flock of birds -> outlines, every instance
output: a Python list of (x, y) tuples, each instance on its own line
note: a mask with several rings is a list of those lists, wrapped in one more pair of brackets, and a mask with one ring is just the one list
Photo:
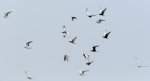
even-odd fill
[[(90, 55), (85, 53), (83, 53), (83, 57), (87, 60), (86, 65), (90, 65), (95, 61), (91, 61), (90, 59)], [(145, 67), (149, 67), (147, 66), (141, 65), (141, 63), (140, 63), (138, 58), (136, 56), (135, 58), (135, 62), (138, 68)], [(62, 30), (63, 36), (65, 39), (69, 33), (67, 30), (66, 26), (64, 24), (63, 28), (63, 32)], [(111, 31), (106, 30), (103, 35), (102, 37), (105, 39), (109, 39), (109, 34), (110, 36)], [(103, 16), (105, 16), (105, 11), (106, 13), (107, 8), (101, 9), (103, 8), (100, 8), (99, 13), (98, 15)], [(90, 14), (90, 13), (87, 7), (86, 9), (86, 13), (87, 17), (91, 18), (95, 16), (97, 15), (95, 14)], [(27, 49), (31, 49), (33, 48), (29, 45), (34, 41), (29, 41), (25, 44), (27, 45), (23, 48)], [(90, 70), (85, 69), (87, 70), (81, 70), (79, 71), (79, 75), (84, 76), (86, 75), (84, 74)], [(76, 44), (77, 36), (69, 40), (70, 43), (75, 44)], [(27, 70), (25, 70), (25, 74), (28, 79), (33, 79), (33, 76), (32, 78)], [(98, 45), (96, 45), (92, 47), (91, 52), (97, 52), (96, 48), (100, 46)], [(8, 11), (4, 13), (4, 18), (8, 18), (9, 14), (13, 11)], [(69, 62), (70, 56), (66, 55), (64, 55), (64, 61)], [(98, 23), (102, 23), (100, 22), (106, 21), (104, 19), (100, 19), (96, 22)], [(77, 19), (77, 17), (73, 16), (75, 17), (71, 17), (72, 21), (78, 20)]]

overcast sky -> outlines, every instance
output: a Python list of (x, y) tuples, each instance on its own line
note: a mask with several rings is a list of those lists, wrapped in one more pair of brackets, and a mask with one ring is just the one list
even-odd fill
[[(24, 74), (26, 69), (34, 79), (31, 80), (36, 81), (149, 81), (150, 79), (150, 57), (149, 53), (150, 39), (148, 35), (150, 35), (150, 9), (149, 0), (85, 0), (0, 0), (0, 50), (0, 81), (29, 81)], [(86, 53), (90, 55), (90, 60), (95, 61), (89, 66), (85, 65), (86, 61), (83, 56), (82, 53)], [(110, 39), (106, 39), (102, 38), (103, 33), (106, 29), (111, 31)], [(105, 16), (99, 16), (98, 13), (100, 7), (107, 8)], [(149, 67), (137, 68), (135, 61), (135, 57), (137, 57), (141, 64)], [(62, 33), (63, 29), (63, 25), (65, 25), (69, 33), (65, 39)], [(88, 8), (91, 14), (98, 14), (92, 18), (88, 18), (86, 14), (86, 8)], [(86, 73), (86, 76), (80, 76), (78, 71), (86, 69), (90, 71)], [(77, 36), (76, 44), (71, 44), (68, 40), (76, 36)], [(63, 55), (69, 55), (70, 58), (69, 62), (63, 62)], [(26, 42), (33, 41), (30, 45), (31, 45), (32, 49), (25, 49)], [(97, 52), (94, 53), (90, 51), (94, 45), (100, 45), (97, 48)], [(7, 18), (3, 18), (3, 13), (7, 11), (12, 11)], [(95, 23), (99, 19), (105, 19), (106, 21), (99, 24)], [(76, 16), (78, 19), (73, 22), (71, 19), (72, 16)]]

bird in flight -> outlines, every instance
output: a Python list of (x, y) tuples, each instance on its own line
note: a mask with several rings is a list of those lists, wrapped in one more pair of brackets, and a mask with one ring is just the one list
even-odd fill
[(63, 33), (62, 31), (63, 35), (64, 38), (69, 34), (67, 30), (65, 25), (63, 25)]
[(77, 17), (73, 17), (75, 16), (71, 17), (71, 18), (73, 22), (76, 18), (77, 20)]
[(26, 70), (25, 69), (25, 74), (28, 79), (33, 79)]
[(69, 61), (69, 57), (71, 56), (65, 55), (64, 56), (64, 61), (68, 61), (67, 62)]
[(89, 12), (88, 8), (86, 8), (86, 13), (89, 18), (91, 18), (95, 16), (97, 15), (95, 14), (96, 15), (91, 15)]
[(93, 63), (95, 61), (89, 61), (85, 64), (88, 65), (89, 65)]
[(84, 53), (83, 55), (85, 59), (87, 59), (89, 62), (89, 55)]
[(104, 16), (104, 14), (107, 8), (101, 9), (100, 7), (99, 14), (99, 15)]
[(80, 70), (79, 73), (80, 76), (85, 76), (85, 72), (88, 72), (90, 70)]
[(77, 38), (77, 36), (75, 37), (74, 38), (69, 40), (70, 43), (75, 44), (77, 44), (75, 42)]
[(30, 43), (34, 42), (32, 41), (28, 41), (30, 42), (27, 42), (25, 47), (23, 48), (30, 49), (33, 47), (30, 47)]
[(96, 48), (100, 46), (98, 45), (96, 45), (91, 48), (94, 48), (90, 51), (94, 52), (97, 52)]
[(106, 21), (104, 19), (100, 19), (97, 21), (95, 22), (99, 24), (102, 23), (102, 21)]
[(135, 61), (138, 68), (144, 67), (148, 67), (149, 66), (145, 66), (141, 65), (137, 57), (135, 57)]
[(4, 12), (4, 18), (7, 18), (8, 16), (12, 11), (6, 11), (8, 12)]
[(110, 39), (108, 37), (111, 32), (111, 31), (106, 30), (104, 33), (103, 38)]

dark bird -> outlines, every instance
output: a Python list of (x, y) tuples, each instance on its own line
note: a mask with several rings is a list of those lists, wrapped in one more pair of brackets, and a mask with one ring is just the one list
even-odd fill
[(110, 39), (108, 37), (111, 32), (111, 31), (106, 30), (104, 33), (103, 38), (108, 39)]
[(4, 13), (4, 18), (7, 18), (8, 16), (12, 11), (8, 11)]
[(77, 44), (75, 42), (77, 38), (78, 37), (74, 37), (74, 38), (69, 40), (70, 43)]
[(64, 61), (68, 61), (67, 62), (69, 61), (69, 57), (71, 56), (65, 55), (64, 56)]
[(23, 48), (30, 49), (31, 49), (30, 44), (31, 43), (34, 41), (30, 41), (28, 42), (27, 42), (25, 47)]
[(86, 13), (89, 18), (91, 18), (95, 16), (97, 15), (95, 14), (96, 15), (91, 15), (89, 12), (88, 8), (86, 8)]
[(104, 14), (107, 8), (101, 9), (100, 7), (99, 14), (99, 15), (104, 16)]
[(99, 19), (96, 23), (101, 24), (99, 23), (103, 23), (101, 22), (106, 20), (102, 19)]
[(89, 55), (84, 53), (83, 55), (85, 59), (87, 59), (89, 62)]
[(72, 21), (73, 21), (78, 18), (76, 17), (71, 17)]
[(89, 65), (93, 63), (95, 61), (90, 61), (85, 64), (88, 65)]
[(99, 45), (94, 46), (91, 48), (94, 48), (90, 51), (94, 52), (98, 52), (96, 50), (96, 47), (99, 47)]
[(63, 35), (64, 38), (69, 34), (67, 30), (65, 25), (63, 25), (63, 33), (62, 31)]

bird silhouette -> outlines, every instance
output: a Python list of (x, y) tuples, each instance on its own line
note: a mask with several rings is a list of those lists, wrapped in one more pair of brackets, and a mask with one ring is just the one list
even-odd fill
[(98, 45), (96, 45), (91, 48), (94, 48), (90, 51), (94, 52), (97, 52), (96, 48), (100, 46)]
[(32, 41), (28, 41), (30, 42), (27, 42), (25, 47), (23, 48), (30, 49), (33, 47), (30, 47), (30, 43), (34, 42)]
[(137, 57), (135, 57), (135, 61), (138, 68), (144, 67), (148, 67), (149, 66), (145, 66), (141, 65)]
[(101, 9), (100, 7), (99, 14), (99, 15), (104, 16), (104, 14), (107, 8)]
[(69, 61), (69, 57), (71, 56), (65, 55), (64, 56), (64, 61), (68, 61), (67, 62)]
[(74, 38), (69, 40), (70, 43), (75, 44), (77, 44), (75, 42), (77, 38), (77, 36), (75, 37)]
[(108, 39), (110, 39), (108, 37), (111, 32), (111, 31), (106, 30), (104, 33), (103, 38)]
[(63, 35), (64, 38), (69, 34), (67, 30), (65, 25), (63, 25), (63, 33), (62, 31)]
[(86, 13), (89, 18), (91, 18), (95, 16), (97, 15), (95, 14), (96, 15), (91, 15), (89, 12), (88, 8), (86, 8)]
[(87, 65), (91, 65), (94, 61), (89, 61), (85, 64)]
[(4, 12), (4, 18), (7, 18), (8, 16), (12, 11), (6, 11), (8, 12)]
[(73, 21), (78, 18), (76, 17), (71, 17), (72, 21)]
[(25, 74), (28, 79), (33, 79), (26, 70), (25, 69)]
[(88, 72), (90, 70), (80, 70), (79, 73), (80, 76), (85, 76), (85, 72)]
[(102, 21), (106, 21), (104, 19), (100, 19), (97, 21), (95, 22), (99, 24), (102, 23)]

